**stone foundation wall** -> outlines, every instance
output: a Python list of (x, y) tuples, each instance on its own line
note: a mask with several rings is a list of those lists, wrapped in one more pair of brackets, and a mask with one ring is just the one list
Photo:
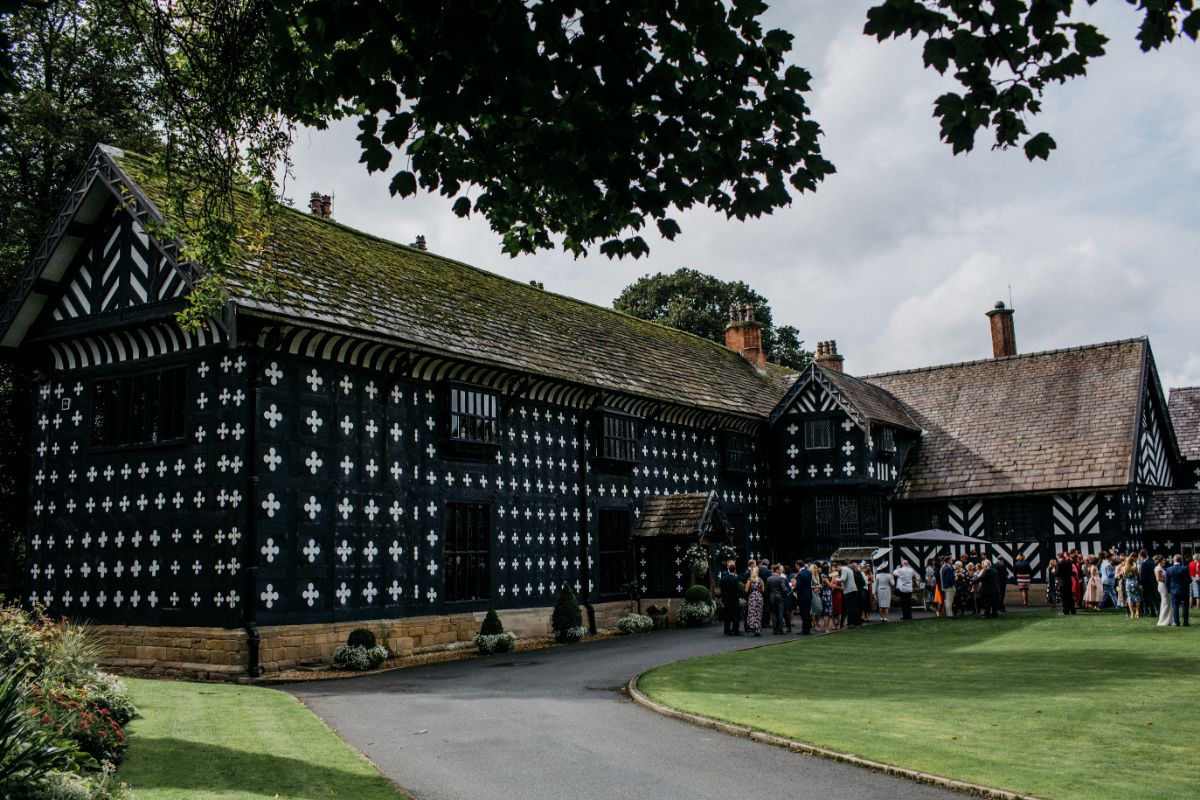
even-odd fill
[[(486, 612), (469, 613), (393, 619), (260, 627), (259, 662), (264, 676), (297, 667), (330, 663), (337, 647), (345, 642), (351, 630), (361, 627), (373, 631), (378, 641), (399, 657), (470, 647)], [(191, 678), (201, 680), (237, 680), (247, 678), (248, 658), (247, 634), (243, 629), (150, 627), (144, 626), (96, 626), (112, 653), (105, 663), (126, 673)], [(506, 629), (522, 640), (549, 636), (552, 607), (497, 611)], [(618, 619), (628, 613), (628, 601), (594, 604), (597, 631), (615, 630)], [(666, 605), (667, 600), (643, 600), (643, 608), (652, 603)], [(679, 606), (678, 600), (672, 600), (672, 612)]]

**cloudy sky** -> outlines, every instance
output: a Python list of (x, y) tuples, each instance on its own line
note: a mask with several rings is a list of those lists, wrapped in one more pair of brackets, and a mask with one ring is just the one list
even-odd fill
[(919, 46), (907, 41), (878, 44), (861, 34), (868, 0), (777, 0), (766, 22), (796, 35), (793, 59), (815, 75), (810, 104), (825, 133), (823, 149), (839, 170), (818, 189), (765, 219), (741, 223), (699, 210), (679, 217), (684, 233), (673, 242), (650, 240), (652, 253), (639, 261), (611, 261), (597, 254), (578, 260), (559, 252), (509, 259), (483, 219), (458, 220), (443, 197), (425, 196), (404, 200), (388, 197), (386, 176), (368, 177), (358, 160), (353, 124), (299, 135), (289, 195), (303, 199), (313, 190), (336, 194), (335, 215), (341, 222), (404, 243), (424, 233), (431, 250), (524, 281), (536, 278), (548, 289), (607, 306), (623, 287), (644, 274), (690, 267), (727, 279), (743, 279), (769, 298), (778, 323), (796, 325), (810, 348), (819, 340), (836, 339), (849, 371), (859, 375), (991, 356), (985, 311), (1012, 293), (1019, 351), (1027, 352), (1149, 335), (1165, 388), (1200, 383), (1200, 96), (1200, 46), (1185, 40), (1151, 55), (1138, 52), (1134, 38), (1137, 16), (1127, 4), (1111, 0), (1090, 14), (1113, 41), (1087, 77), (1047, 93), (1045, 112), (1032, 120), (1030, 129), (1051, 131), (1060, 145), (1048, 162), (1028, 163), (1021, 152), (981, 149), (956, 157), (938, 138), (931, 103), (948, 84), (922, 67)]

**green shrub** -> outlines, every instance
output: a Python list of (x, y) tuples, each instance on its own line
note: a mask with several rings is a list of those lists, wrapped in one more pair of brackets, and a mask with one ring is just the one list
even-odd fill
[(714, 567), (723, 567), (730, 561), (738, 562), (738, 551), (731, 545), (726, 544), (720, 546), (715, 549), (713, 557)]
[(351, 631), (347, 640), (346, 645), (350, 647), (357, 647), (370, 649), (376, 647), (376, 638), (373, 632), (365, 628), (357, 628)]
[(697, 603), (709, 603), (711, 600), (711, 594), (707, 587), (703, 585), (698, 584), (691, 587), (686, 591), (684, 599), (686, 603), (696, 604)]
[(487, 634), (481, 633), (476, 635), (473, 640), (481, 654), (488, 655), (488, 654), (509, 652), (515, 648), (516, 638), (512, 633), (502, 632), (495, 634)]
[(582, 617), (579, 602), (572, 588), (568, 585), (564, 585), (560, 592), (553, 611), (551, 622), (551, 626), (557, 640), (561, 642), (576, 641), (582, 638), (582, 634), (576, 635), (575, 629), (582, 629)]
[(484, 636), (493, 636), (504, 633), (503, 625), (495, 611), (494, 607), (490, 607), (478, 633)]
[(126, 686), (122, 680), (113, 674), (104, 672), (97, 672), (90, 683), (86, 686), (90, 699), (102, 708), (107, 708), (114, 718), (124, 727), (136, 714), (136, 708), (129, 696)]
[(706, 602), (698, 603), (690, 603), (685, 601), (679, 608), (678, 617), (680, 623), (690, 627), (697, 627), (706, 623), (710, 620), (714, 606)]
[(129, 786), (116, 778), (116, 768), (111, 764), (104, 764), (101, 771), (90, 775), (59, 772), (52, 773), (41, 788), (31, 795), (31, 800), (131, 800), (132, 796)]

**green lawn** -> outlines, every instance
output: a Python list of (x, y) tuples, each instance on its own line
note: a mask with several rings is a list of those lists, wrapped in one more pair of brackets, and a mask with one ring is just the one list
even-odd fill
[(648, 673), (639, 684), (644, 692), (666, 705), (880, 761), (1057, 800), (1133, 797), (1143, 800), (1196, 796), (1196, 771), (1200, 764), (1196, 715), (1200, 705), (1200, 628), (1158, 628), (1150, 620), (1131, 621), (1115, 612), (1081, 613), (1072, 619), (1044, 612), (1012, 614), (1001, 620), (929, 620), (889, 625), (872, 624), (864, 630), (670, 664)]
[(129, 679), (128, 684), (140, 714), (128, 727), (130, 746), (118, 776), (133, 786), (137, 800), (230, 800), (234, 798), (277, 798), (297, 800), (338, 797), (360, 800), (396, 800), (405, 796), (373, 767), (292, 696), (276, 690), (256, 687)]

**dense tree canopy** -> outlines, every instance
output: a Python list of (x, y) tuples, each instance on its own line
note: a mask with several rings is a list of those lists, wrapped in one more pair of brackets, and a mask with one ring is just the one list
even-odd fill
[(771, 309), (767, 299), (742, 281), (724, 281), (692, 269), (681, 268), (670, 274), (662, 273), (644, 276), (625, 288), (613, 302), (613, 307), (618, 311), (692, 333), (715, 342), (724, 343), (724, 333), (731, 306), (749, 304), (755, 306), (755, 319), (763, 325), (763, 347), (770, 358), (793, 369), (801, 369), (811, 361), (813, 354), (805, 349), (794, 326), (775, 326)]

